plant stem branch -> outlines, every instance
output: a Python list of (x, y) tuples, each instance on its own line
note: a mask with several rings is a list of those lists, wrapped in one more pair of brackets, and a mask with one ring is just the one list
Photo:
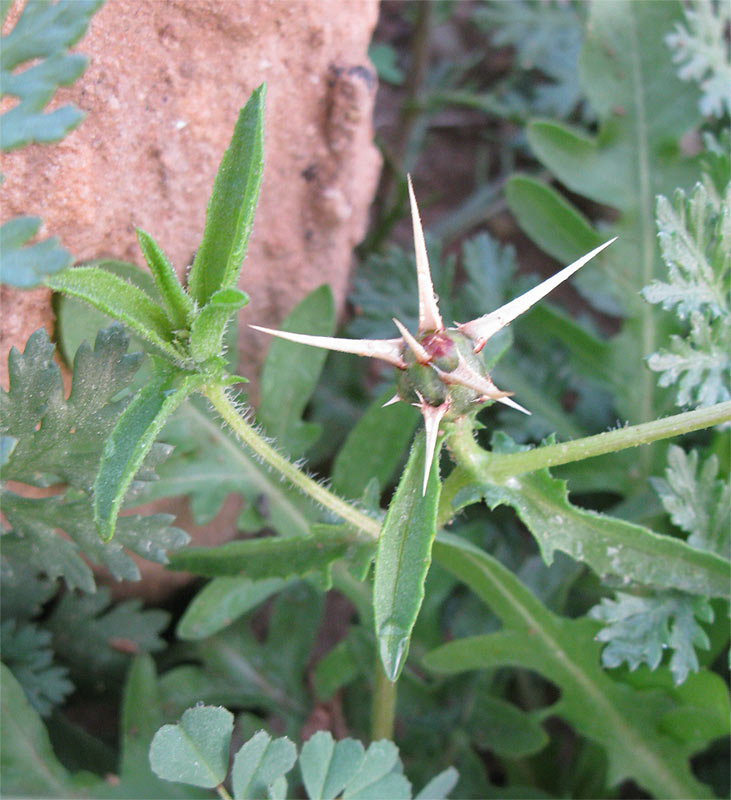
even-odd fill
[(302, 492), (357, 529), (377, 539), (380, 532), (380, 523), (366, 515), (307, 475), (269, 444), (241, 415), (223, 385), (209, 384), (202, 391), (217, 411), (245, 445)]
[(397, 683), (389, 680), (384, 671), (380, 660), (377, 656), (374, 669), (375, 677), (375, 684), (373, 696), (371, 716), (371, 740), (376, 741), (383, 739), (392, 740), (394, 735), (394, 725), (397, 690)]
[(570, 463), (677, 436), (731, 421), (731, 401), (660, 419), (566, 442), (543, 446), (515, 453), (499, 453), (489, 452), (480, 447), (474, 439), (471, 422), (466, 418), (453, 425), (447, 444), (456, 466), (445, 482), (442, 491), (437, 525), (445, 525), (454, 515), (453, 501), (460, 490), (478, 480), (500, 483), (511, 477), (549, 467)]
[(511, 476), (594, 457), (711, 427), (731, 420), (731, 401), (659, 419), (567, 442), (549, 445), (518, 453), (495, 453), (490, 456), (489, 474), (491, 479), (498, 480)]

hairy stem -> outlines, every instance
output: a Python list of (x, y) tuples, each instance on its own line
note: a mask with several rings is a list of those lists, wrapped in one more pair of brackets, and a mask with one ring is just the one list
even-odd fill
[(452, 517), (451, 504), (458, 491), (478, 477), (499, 483), (510, 477), (549, 467), (582, 460), (669, 438), (731, 421), (731, 401), (708, 407), (571, 441), (543, 446), (516, 453), (492, 453), (481, 448), (474, 440), (471, 423), (465, 419), (454, 425), (447, 443), (457, 467), (446, 480), (442, 491), (438, 524), (443, 525)]
[(221, 416), (246, 446), (302, 492), (355, 528), (377, 538), (380, 531), (380, 524), (311, 478), (268, 443), (240, 414), (224, 387), (220, 385), (211, 384), (203, 388), (203, 392)]
[(711, 427), (731, 420), (731, 401), (696, 410), (563, 443), (548, 445), (524, 452), (511, 454), (493, 454), (490, 459), (489, 473), (491, 478), (499, 480), (510, 476), (533, 471), (545, 467), (555, 466), (598, 456)]
[(396, 701), (397, 691), (396, 692), (397, 683), (389, 680), (384, 671), (380, 659), (376, 658), (374, 670), (375, 676), (375, 685), (372, 703), (371, 720), (371, 741), (377, 741), (383, 739), (393, 740)]

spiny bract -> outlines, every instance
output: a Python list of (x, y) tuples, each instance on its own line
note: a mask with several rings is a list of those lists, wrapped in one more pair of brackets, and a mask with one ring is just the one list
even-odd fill
[(397, 368), (397, 394), (388, 403), (403, 401), (411, 403), (419, 408), (424, 418), (427, 446), (423, 489), (425, 493), (441, 422), (460, 417), (486, 401), (498, 401), (528, 414), (527, 410), (511, 399), (510, 393), (501, 391), (493, 383), (479, 354), (489, 338), (527, 310), (614, 241), (616, 237), (604, 243), (532, 289), (490, 313), (452, 328), (446, 328), (442, 320), (433, 288), (422, 227), (410, 177), (408, 181), (415, 244), (419, 308), (418, 334), (412, 335), (399, 320), (393, 320), (401, 335), (397, 338), (384, 340), (353, 340), (284, 332), (252, 325), (257, 330), (295, 342), (383, 360)]

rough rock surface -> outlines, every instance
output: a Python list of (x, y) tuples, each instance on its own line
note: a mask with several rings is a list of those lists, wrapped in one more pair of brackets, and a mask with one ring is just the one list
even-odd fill
[[(152, 233), (182, 274), (192, 258), (203, 229), (206, 203), (218, 164), (228, 142), (239, 110), (255, 87), (265, 80), (268, 85), (266, 116), (266, 163), (261, 196), (241, 283), (252, 299), (242, 318), (247, 322), (275, 324), (306, 292), (327, 281), (342, 304), (352, 249), (363, 235), (381, 160), (372, 142), (371, 119), (376, 80), (366, 52), (378, 12), (377, 0), (114, 0), (94, 15), (88, 32), (76, 48), (90, 57), (89, 68), (74, 86), (58, 92), (54, 103), (74, 102), (88, 114), (81, 126), (58, 145), (28, 147), (3, 155), (3, 220), (20, 213), (42, 216), (45, 234), (54, 234), (80, 260), (107, 256), (143, 264), (133, 231), (136, 225)], [(11, 344), (19, 344), (40, 324), (52, 325), (52, 316), (32, 314), (23, 302), (22, 325), (15, 319), (15, 300), (5, 295), (1, 364)], [(242, 372), (255, 376), (267, 342), (241, 326)]]
[[(267, 81), (265, 163), (262, 191), (241, 282), (252, 301), (242, 312), (242, 322), (275, 325), (305, 293), (323, 283), (331, 284), (339, 309), (343, 304), (352, 250), (364, 233), (381, 161), (373, 142), (372, 113), (376, 80), (366, 53), (378, 12), (377, 0), (149, 0), (113, 0), (99, 11), (76, 49), (90, 57), (89, 67), (73, 87), (59, 90), (51, 107), (71, 101), (88, 113), (82, 125), (59, 144), (26, 147), (2, 156), (2, 218), (29, 213), (44, 218), (42, 236), (56, 235), (79, 261), (107, 256), (144, 265), (135, 238), (135, 225), (152, 233), (182, 275), (191, 260), (203, 229), (207, 197), (239, 110), (256, 86)], [(7, 353), (11, 345), (21, 346), (32, 331), (43, 324), (53, 332), (53, 315), (46, 290), (29, 293), (3, 289), (0, 331), (0, 382), (7, 387)], [(269, 341), (242, 325), (240, 338), (241, 372), (255, 377)], [(223, 513), (214, 524), (214, 540), (233, 536), (232, 514)]]

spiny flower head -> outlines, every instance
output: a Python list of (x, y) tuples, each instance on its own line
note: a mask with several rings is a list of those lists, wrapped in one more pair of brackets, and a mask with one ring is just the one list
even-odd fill
[(255, 329), (290, 341), (383, 360), (396, 367), (397, 394), (386, 404), (402, 401), (418, 406), (424, 419), (427, 445), (423, 492), (426, 487), (442, 422), (461, 417), (488, 401), (500, 402), (526, 414), (531, 413), (511, 399), (510, 393), (499, 390), (492, 381), (479, 353), (491, 337), (565, 280), (615, 240), (609, 240), (532, 289), (494, 311), (465, 323), (455, 323), (454, 327), (447, 328), (442, 321), (432, 283), (422, 227), (410, 177), (408, 183), (415, 245), (419, 309), (418, 327), (415, 336), (397, 319), (393, 319), (400, 334), (398, 338), (382, 340), (361, 339), (357, 340), (317, 336), (279, 331), (252, 325)]

